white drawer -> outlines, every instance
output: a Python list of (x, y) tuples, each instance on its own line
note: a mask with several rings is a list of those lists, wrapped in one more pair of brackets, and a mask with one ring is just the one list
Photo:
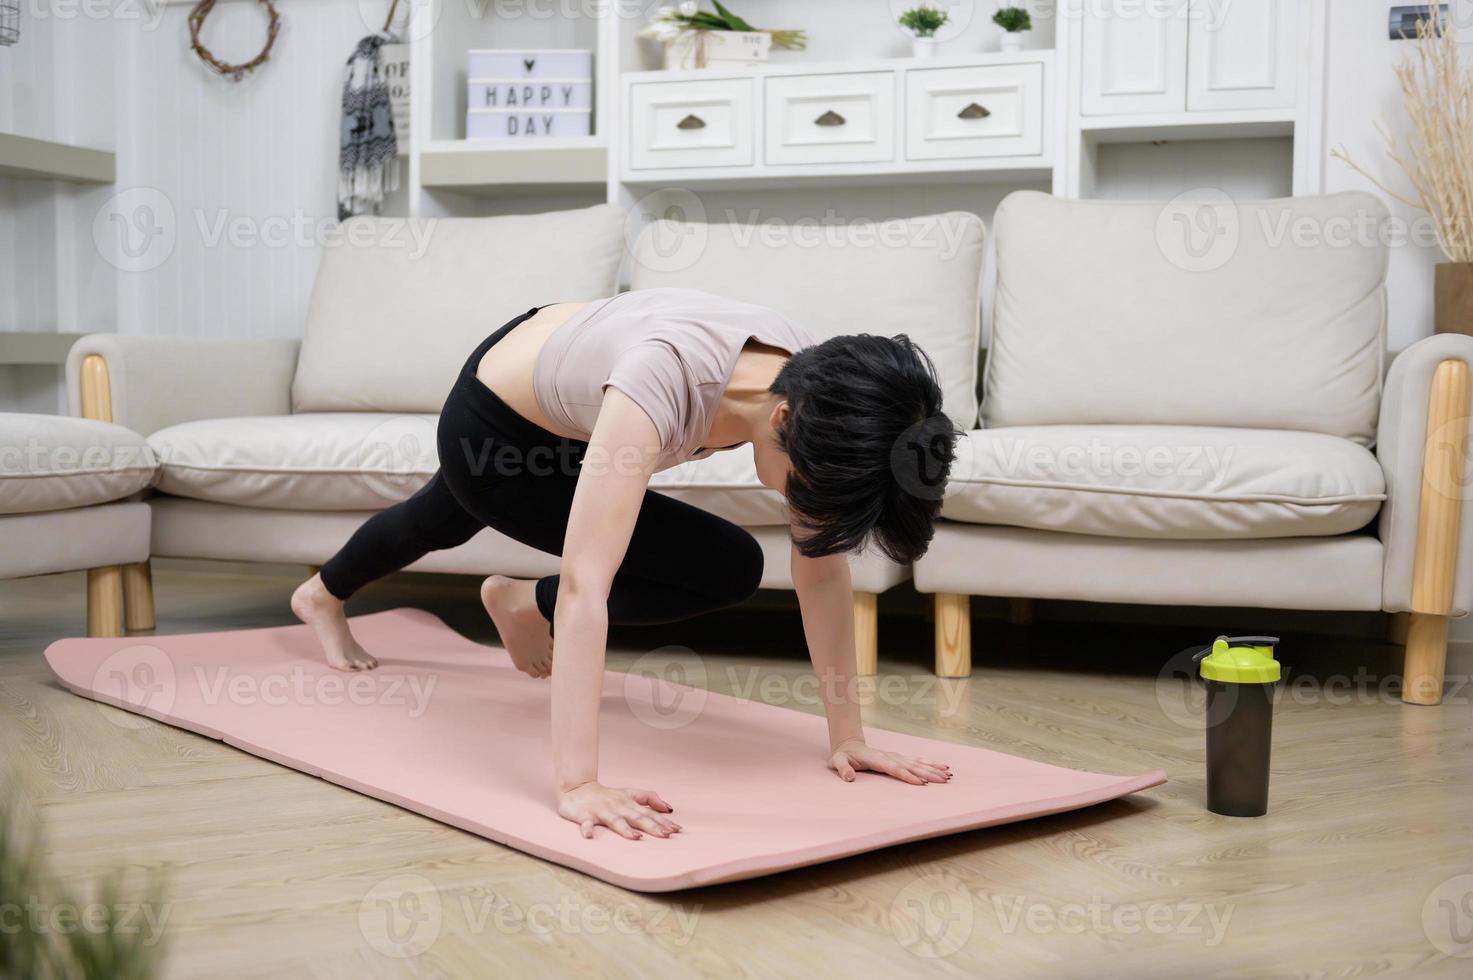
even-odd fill
[(894, 157), (894, 130), (895, 76), (890, 71), (767, 77), (765, 81), (765, 162), (772, 165), (893, 161)]
[(638, 170), (701, 167), (751, 166), (754, 162), (753, 130), (754, 82), (752, 78), (642, 82), (631, 84), (630, 102), (631, 168)]
[(908, 70), (906, 80), (906, 157), (913, 160), (924, 160), (1006, 156), (1035, 156), (1043, 153), (1044, 66), (1040, 63)]

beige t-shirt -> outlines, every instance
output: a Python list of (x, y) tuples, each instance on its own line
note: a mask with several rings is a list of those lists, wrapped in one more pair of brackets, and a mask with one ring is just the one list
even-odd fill
[(605, 300), (590, 302), (561, 325), (545, 341), (534, 366), (533, 387), (538, 404), (547, 417), (586, 440), (593, 430), (607, 385), (619, 389), (650, 415), (663, 447), (657, 469), (668, 468), (696, 456), (701, 449), (743, 346), (751, 339), (793, 354), (817, 341), (775, 311), (696, 290), (676, 288), (657, 288), (627, 292)]

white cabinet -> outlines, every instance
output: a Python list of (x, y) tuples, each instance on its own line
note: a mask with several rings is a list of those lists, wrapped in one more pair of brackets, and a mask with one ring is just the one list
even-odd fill
[(1296, 104), (1296, 53), (1298, 48), (1299, 0), (1234, 0), (1229, 4), (1203, 4), (1203, 10), (1194, 16), (1189, 36), (1187, 109), (1194, 111), (1288, 108)]
[(889, 71), (772, 76), (765, 78), (765, 162), (770, 165), (879, 162), (894, 160), (895, 106), (895, 72)]
[(909, 58), (808, 66), (786, 65), (625, 74), (621, 102), (629, 149), (621, 154), (621, 176), (626, 183), (760, 181), (803, 183), (828, 177), (861, 185), (871, 179), (916, 174), (966, 174), (971, 179), (985, 179), (994, 172), (1047, 174), (1052, 166), (1046, 107), (1055, 94), (1049, 80), (1054, 60), (1051, 50), (927, 60)]
[(630, 167), (635, 170), (744, 166), (754, 163), (753, 78), (637, 82), (630, 89)]
[(1296, 104), (1300, 9), (1307, 0), (1092, 0), (1083, 6), (1081, 115), (1092, 116), (1290, 108)]
[(1083, 115), (1098, 115), (1179, 112), (1186, 108), (1189, 13), (1189, 0), (1092, 0), (1084, 4), (1082, 30), (1082, 69), (1083, 89), (1081, 111)]
[(912, 70), (907, 73), (906, 120), (906, 157), (912, 160), (924, 160), (1036, 155), (1043, 152), (1043, 65), (1033, 63)]

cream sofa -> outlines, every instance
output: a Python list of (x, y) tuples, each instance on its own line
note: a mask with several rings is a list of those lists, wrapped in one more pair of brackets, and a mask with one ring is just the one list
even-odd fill
[[(152, 508), (152, 554), (160, 556), (321, 564), (372, 512), (411, 495), (435, 471), (435, 415), (466, 355), (492, 330), (535, 304), (601, 297), (617, 291), (623, 266), (633, 289), (679, 283), (776, 306), (822, 335), (882, 330), (911, 332), (941, 363), (948, 411), (961, 428), (976, 420), (976, 373), (984, 231), (977, 216), (962, 213), (850, 228), (815, 239), (811, 229), (656, 223), (628, 244), (624, 213), (608, 206), (545, 215), (427, 222), (356, 219), (343, 245), (324, 251), (302, 340), (207, 340), (151, 336), (92, 335), (74, 345), (67, 367), (73, 414), (92, 414), (84, 398), (85, 378), (106, 379), (111, 417), (145, 435), (160, 462)], [(750, 528), (767, 556), (762, 586), (790, 589), (786, 518), (780, 496), (758, 484), (749, 450), (681, 465), (655, 477), (656, 488)], [(557, 559), (487, 530), (460, 548), (428, 555), (411, 570), (534, 577), (557, 571)], [(872, 673), (876, 656), (876, 596), (910, 576), (910, 569), (868, 553), (852, 560), (861, 667)]]
[(1387, 214), (1378, 199), (1361, 193), (1222, 207), (1068, 201), (1022, 192), (1003, 201), (995, 220), (997, 279), (980, 426), (967, 434), (943, 504), (944, 523), (913, 575), (918, 590), (936, 595), (937, 673), (956, 676), (970, 672), (969, 596), (1410, 613), (1404, 699), (1434, 704), (1441, 696), (1447, 621), (1473, 610), (1473, 527), (1463, 475), (1473, 338), (1442, 334), (1412, 345), (1385, 371), (1387, 247), (1381, 241)]
[(141, 436), (123, 427), (98, 421), (43, 415), (0, 413), (0, 578), (6, 579), (85, 569), (87, 574), (87, 633), (92, 636), (121, 636), (124, 628), (124, 579), (134, 582), (135, 603), (127, 608), (128, 625), (135, 629), (152, 627), (152, 605), (147, 586), (150, 524), (149, 506), (130, 498), (149, 486), (155, 475), (157, 460)]

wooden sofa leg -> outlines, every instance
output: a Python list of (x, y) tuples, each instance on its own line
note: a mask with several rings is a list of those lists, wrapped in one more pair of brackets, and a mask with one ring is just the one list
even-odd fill
[(1012, 597), (1007, 600), (1008, 606), (1007, 620), (1010, 625), (1017, 626), (1031, 626), (1034, 621), (1034, 607), (1032, 599), (1024, 597)]
[(1437, 364), (1430, 391), (1410, 607), (1410, 615), (1403, 675), (1403, 702), (1432, 706), (1441, 703), (1445, 668), (1449, 613), (1452, 609), (1458, 555), (1473, 378), (1465, 361), (1448, 359)]
[(936, 593), (935, 598), (935, 671), (938, 676), (950, 678), (963, 678), (971, 675), (971, 629), (970, 596), (960, 594)]
[(118, 637), (123, 635), (124, 629), (123, 579), (121, 566), (106, 566), (87, 570), (87, 634), (91, 637)]
[(857, 671), (859, 675), (873, 675), (877, 673), (878, 635), (877, 593), (855, 592), (854, 597), (854, 630)]
[(122, 566), (125, 626), (130, 630), (148, 630), (156, 627), (150, 560)]
[(1437, 705), (1442, 701), (1449, 619), (1445, 616), (1419, 613), (1410, 615), (1406, 645), (1402, 700), (1408, 703), (1420, 705)]

